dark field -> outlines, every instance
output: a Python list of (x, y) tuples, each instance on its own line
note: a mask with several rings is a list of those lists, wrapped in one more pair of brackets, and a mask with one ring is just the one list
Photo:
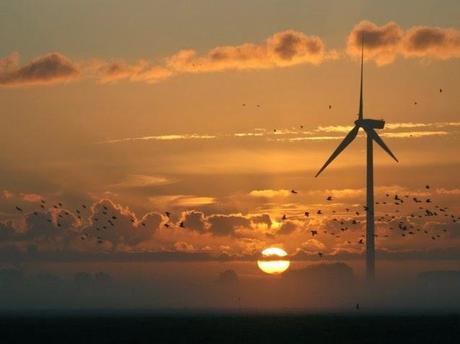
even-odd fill
[(154, 315), (146, 313), (107, 315), (107, 313), (99, 314), (63, 314), (52, 313), (44, 315), (1, 315), (0, 320), (0, 343), (23, 343), (27, 342), (44, 343), (222, 343), (397, 343), (460, 343), (460, 315), (399, 315), (395, 316), (385, 315), (259, 315), (213, 315), (209, 314), (205, 315)]

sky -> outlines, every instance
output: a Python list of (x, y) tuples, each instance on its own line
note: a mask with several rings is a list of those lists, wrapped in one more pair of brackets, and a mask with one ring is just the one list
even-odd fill
[[(198, 272), (200, 263), (215, 266), (204, 279), (215, 280), (225, 270), (235, 271), (241, 280), (266, 278), (255, 263), (264, 247), (276, 246), (286, 250), (295, 267), (346, 261), (357, 276), (362, 275), (364, 245), (361, 241), (365, 226), (365, 146), (364, 133), (318, 178), (313, 177), (354, 123), (358, 112), (360, 37), (364, 34), (364, 117), (386, 120), (386, 128), (378, 132), (398, 158), (398, 164), (375, 145), (376, 246), (381, 275), (403, 275), (406, 268), (413, 274), (432, 269), (457, 269), (460, 252), (460, 188), (458, 147), (460, 135), (459, 101), (460, 75), (460, 4), (456, 1), (313, 1), (289, 0), (215, 1), (21, 0), (0, 3), (0, 144), (0, 258), (6, 268), (13, 266), (25, 273), (65, 273), (65, 264), (82, 264), (80, 270), (118, 272), (113, 263), (146, 262), (166, 280), (171, 264)], [(146, 273), (143, 267), (137, 277)]]

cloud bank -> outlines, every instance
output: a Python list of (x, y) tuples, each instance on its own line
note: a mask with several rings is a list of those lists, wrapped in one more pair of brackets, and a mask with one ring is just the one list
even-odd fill
[[(287, 67), (304, 64), (318, 65), (326, 61), (337, 59), (345, 55), (333, 50), (327, 50), (324, 42), (320, 37), (293, 30), (286, 30), (275, 33), (260, 43), (246, 43), (235, 45), (216, 46), (203, 54), (194, 49), (182, 49), (156, 62), (148, 59), (141, 59), (133, 64), (122, 60), (93, 60), (75, 62), (57, 51), (40, 56), (21, 66), (17, 52), (0, 59), (0, 86), (6, 87), (55, 84), (77, 80), (81, 78), (92, 78), (101, 83), (112, 83), (120, 81), (155, 83), (177, 76), (185, 74), (212, 73), (233, 70), (261, 70)], [(453, 28), (444, 28), (428, 26), (413, 26), (406, 30), (396, 23), (391, 22), (381, 25), (368, 21), (360, 21), (347, 36), (345, 52), (354, 58), (361, 54), (361, 43), (364, 36), (365, 59), (375, 61), (379, 66), (394, 62), (397, 57), (410, 58), (444, 60), (460, 57), (460, 31)]]

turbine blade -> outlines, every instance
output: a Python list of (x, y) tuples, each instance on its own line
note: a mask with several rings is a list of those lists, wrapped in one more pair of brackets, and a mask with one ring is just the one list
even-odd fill
[(367, 129), (365, 128), (366, 133), (378, 144), (380, 145), (382, 149), (388, 153), (396, 162), (399, 162), (395, 155), (394, 155), (388, 147), (374, 129)]
[(358, 126), (355, 126), (347, 135), (344, 139), (339, 145), (326, 162), (315, 176), (316, 177), (318, 177), (321, 172), (342, 152), (355, 138), (358, 134), (359, 128)]

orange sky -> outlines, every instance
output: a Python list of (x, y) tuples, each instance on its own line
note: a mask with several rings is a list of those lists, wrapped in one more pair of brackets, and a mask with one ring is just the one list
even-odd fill
[[(298, 259), (317, 259), (317, 251), (337, 260), (361, 253), (364, 246), (359, 243), (364, 227), (364, 142), (361, 136), (319, 179), (313, 176), (353, 123), (358, 109), (359, 73), (359, 35), (365, 32), (365, 116), (384, 119), (388, 122), (381, 134), (401, 162), (397, 165), (376, 146), (375, 165), (376, 201), (381, 202), (396, 195), (408, 196), (403, 206), (377, 204), (376, 216), (388, 216), (377, 224), (377, 249), (400, 258), (399, 254), (433, 260), (458, 256), (460, 227), (454, 222), (459, 216), (460, 180), (458, 176), (460, 57), (460, 7), (455, 1), (439, 9), (434, 1), (411, 1), (383, 8), (371, 2), (354, 1), (298, 2), (257, 1), (253, 3), (198, 1), (193, 5), (154, 1), (116, 2), (107, 7), (90, 1), (62, 3), (50, 0), (45, 2), (19, 1), (1, 5), (0, 48), (1, 178), (0, 210), (2, 219), (0, 242), (8, 257), (10, 250), (19, 256), (30, 250), (84, 254), (138, 252), (202, 253), (212, 259), (223, 254), (249, 260), (269, 244), (281, 246)], [(448, 208), (448, 216), (428, 216), (412, 198), (431, 199), (430, 209)], [(416, 234), (403, 237), (397, 228), (399, 220), (414, 226)], [(107, 220), (115, 216), (113, 230)], [(106, 230), (94, 218), (105, 222)]]

